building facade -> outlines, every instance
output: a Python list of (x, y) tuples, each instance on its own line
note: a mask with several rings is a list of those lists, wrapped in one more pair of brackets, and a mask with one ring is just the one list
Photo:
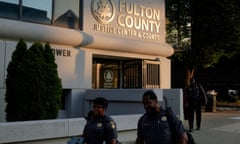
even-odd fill
[[(54, 53), (58, 67), (59, 76), (62, 80), (63, 90), (62, 98), (63, 102), (63, 106), (59, 114), (59, 118), (67, 118), (80, 117), (85, 115), (84, 104), (86, 90), (105, 90), (138, 89), (151, 88), (170, 89), (171, 76), (171, 67), (169, 58), (173, 53), (173, 48), (168, 45), (165, 40), (166, 35), (165, 30), (165, 0), (159, 0), (67, 0), (43, 0), (39, 1), (19, 0), (0, 0), (0, 121), (5, 121), (5, 95), (6, 87), (5, 83), (8, 64), (11, 59), (12, 52), (15, 50), (18, 40), (22, 38), (26, 41), (29, 46), (35, 42), (50, 43)], [(126, 95), (121, 97), (125, 99)]]

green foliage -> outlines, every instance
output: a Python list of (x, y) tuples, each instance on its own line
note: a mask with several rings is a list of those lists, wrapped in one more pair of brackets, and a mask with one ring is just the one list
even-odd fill
[[(23, 54), (21, 60), (14, 59), (11, 61), (18, 61), (20, 64), (15, 68), (15, 72), (18, 75), (15, 77), (15, 81), (10, 81), (7, 78), (7, 89), (6, 98), (7, 106), (6, 110), (7, 116), (7, 121), (17, 121), (34, 120), (53, 119), (57, 117), (58, 111), (60, 107), (61, 101), (61, 96), (62, 88), (61, 81), (58, 76), (57, 67), (54, 56), (52, 52), (49, 44), (46, 44), (44, 48), (41, 43), (36, 42)], [(8, 71), (8, 77), (11, 77), (12, 73)], [(8, 90), (13, 89), (11, 88), (15, 89), (10, 94)], [(22, 41), (19, 41), (18, 45), (22, 46)], [(12, 67), (10, 62), (8, 68)], [(17, 46), (16, 51), (20, 51)]]
[[(170, 58), (174, 61), (172, 62), (181, 61), (184, 65), (186, 73), (186, 81), (190, 80), (190, 77), (194, 76), (196, 71), (200, 68), (204, 68), (211, 67), (218, 63), (221, 57), (227, 57), (231, 58), (235, 55), (240, 53), (240, 14), (239, 16), (240, 8), (240, 0), (203, 0), (199, 1), (191, 0), (167, 0), (167, 16), (168, 20), (167, 29), (168, 36), (167, 38), (169, 43), (173, 45), (174, 48), (176, 48), (176, 53)], [(187, 33), (188, 26), (190, 23), (190, 33)]]
[(224, 56), (231, 57), (240, 52), (240, 40), (239, 42), (240, 35), (239, 30), (240, 26), (239, 25), (240, 19), (239, 15), (240, 9), (239, 1), (235, 0), (220, 0), (222, 1), (214, 0), (209, 1), (207, 0), (200, 1), (192, 1), (191, 6), (192, 4), (192, 17), (193, 21), (192, 28), (192, 49), (191, 53), (192, 55), (191, 59), (194, 60), (194, 65), (199, 66), (211, 66), (219, 61), (220, 57)]
[(7, 114), (6, 112), (7, 121), (12, 121), (20, 119), (14, 114), (21, 112), (19, 110), (19, 109), (22, 105), (22, 104), (18, 102), (23, 100), (19, 97), (19, 93), (22, 93), (22, 89), (19, 89), (20, 86), (21, 88), (21, 83), (18, 82), (21, 81), (22, 77), (21, 78), (19, 74), (23, 69), (23, 61), (25, 56), (27, 52), (27, 46), (23, 39), (20, 39), (16, 47), (16, 50), (13, 52), (11, 61), (10, 61), (7, 69), (6, 88), (6, 95), (5, 100), (7, 103), (6, 110)]
[(167, 42), (173, 45), (174, 48), (176, 48), (176, 50), (183, 50), (187, 48), (189, 48), (190, 40), (190, 29), (191, 19), (190, 6), (189, 1), (183, 0), (168, 0), (166, 5), (167, 13), (167, 18), (168, 22), (166, 26), (167, 27), (166, 32), (167, 30)]
[(47, 81), (47, 87), (48, 87), (45, 93), (45, 108), (48, 113), (46, 115), (47, 118), (56, 118), (59, 110), (61, 106), (61, 102), (62, 86), (61, 81), (58, 77), (57, 69), (57, 65), (55, 63), (55, 58), (53, 54), (52, 50), (48, 42), (45, 46), (44, 53), (44, 58), (46, 66), (45, 68), (45, 72), (47, 72), (45, 76), (45, 80)]

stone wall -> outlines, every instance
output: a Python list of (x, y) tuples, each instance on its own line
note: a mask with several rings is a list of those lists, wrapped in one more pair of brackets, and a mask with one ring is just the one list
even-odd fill
[[(69, 139), (74, 136), (78, 136), (82, 134), (83, 129), (86, 122), (84, 118), (75, 118), (73, 119), (50, 120), (32, 121), (16, 122), (0, 123), (0, 143), (10, 143), (15, 144), (13, 143), (36, 144), (45, 144), (43, 143), (52, 144), (66, 144)], [(141, 115), (119, 115), (117, 116), (111, 116), (116, 120), (119, 138), (123, 143), (134, 141), (136, 137), (136, 133), (137, 121)]]

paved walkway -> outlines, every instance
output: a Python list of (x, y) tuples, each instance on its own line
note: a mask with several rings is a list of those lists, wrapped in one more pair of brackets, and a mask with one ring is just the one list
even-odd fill
[[(203, 112), (202, 121), (202, 126), (200, 131), (193, 130), (192, 134), (197, 144), (236, 144), (240, 143), (240, 110), (236, 109), (235, 110), (229, 109), (218, 109), (218, 111), (216, 112)], [(187, 122), (185, 119), (184, 124), (186, 128), (187, 130), (188, 128)]]
[[(239, 109), (218, 108), (216, 112), (203, 112), (202, 115), (202, 123), (201, 130), (198, 131), (196, 130), (193, 131), (192, 134), (197, 144), (240, 144), (240, 109)], [(187, 130), (188, 130), (188, 123), (185, 119), (184, 121), (184, 125)], [(134, 144), (134, 142), (129, 142), (127, 143), (123, 143), (126, 144)]]

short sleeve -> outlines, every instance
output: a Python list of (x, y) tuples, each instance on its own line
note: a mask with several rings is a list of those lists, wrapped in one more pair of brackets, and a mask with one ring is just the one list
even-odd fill
[(117, 138), (117, 127), (115, 121), (111, 119), (112, 120), (109, 120), (106, 124), (105, 128), (105, 132), (106, 140), (110, 140), (116, 138)]

